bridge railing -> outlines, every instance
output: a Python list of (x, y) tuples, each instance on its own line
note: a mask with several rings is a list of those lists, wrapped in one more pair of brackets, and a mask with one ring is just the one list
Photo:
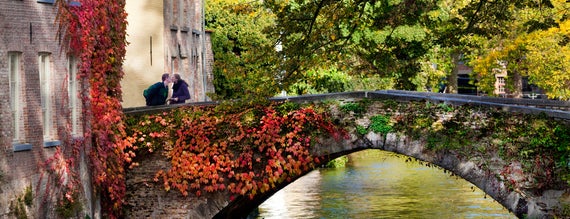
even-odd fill
[[(423, 92), (406, 91), (396, 90), (380, 90), (378, 91), (363, 91), (334, 93), (294, 96), (275, 97), (270, 99), (273, 101), (313, 102), (331, 99), (347, 102), (359, 100), (364, 98), (377, 99), (390, 99), (398, 101), (420, 101), (424, 100), (436, 103), (444, 103), (452, 105), (464, 105), (466, 104), (500, 108), (506, 111), (533, 114), (543, 113), (551, 117), (570, 120), (570, 102), (566, 101), (561, 101), (537, 99), (526, 99), (502, 98), (455, 94), (450, 94)], [(182, 106), (214, 105), (218, 102), (197, 102), (193, 103), (144, 107), (124, 108), (124, 114), (145, 114), (166, 111)]]
[(570, 111), (570, 101), (563, 101), (543, 99), (510, 98), (492, 97), (484, 96), (466, 95), (456, 94), (435, 93), (427, 92), (420, 92), (397, 90), (388, 90), (385, 92), (392, 93), (412, 94), (433, 97), (452, 97), (467, 98), (472, 100), (476, 100), (484, 102), (500, 103), (503, 104), (525, 106), (547, 109)]
[(496, 108), (511, 112), (517, 112), (529, 114), (538, 114), (543, 113), (550, 117), (562, 119), (566, 120), (570, 120), (570, 102), (563, 101), (532, 99), (499, 98), (493, 97), (453, 94), (434, 93), (426, 92), (403, 91), (397, 90), (380, 90), (378, 91), (365, 91), (321, 94), (313, 95), (308, 95), (285, 97), (276, 97), (271, 100), (285, 100), (303, 102), (321, 101), (327, 99), (334, 99), (344, 101), (351, 101), (364, 98), (377, 99), (390, 99), (398, 101), (428, 101), (436, 103), (444, 103), (452, 105), (464, 105), (466, 104), (484, 106)]

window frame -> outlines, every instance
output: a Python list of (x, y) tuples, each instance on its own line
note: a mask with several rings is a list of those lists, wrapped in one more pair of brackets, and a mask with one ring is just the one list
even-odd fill
[(78, 71), (78, 58), (72, 55), (67, 55), (68, 89), (68, 101), (70, 113), (71, 133), (73, 137), (79, 137), (80, 131), (80, 108), (79, 104), (80, 104), (79, 94), (80, 89), (79, 88), (79, 82), (77, 77)]
[(12, 132), (12, 146), (14, 152), (23, 151), (28, 151), (32, 149), (32, 145), (28, 143), (24, 143), (25, 141), (25, 135), (26, 135), (23, 122), (24, 117), (23, 114), (23, 103), (22, 80), (22, 74), (23, 70), (22, 65), (22, 52), (12, 51), (7, 52), (8, 58), (8, 77), (9, 89), (10, 105)]
[(8, 52), (8, 69), (9, 73), (8, 75), (9, 79), (10, 103), (10, 107), (12, 118), (11, 125), (12, 123), (12, 133), (13, 131), (12, 142), (15, 143), (23, 143), (23, 136), (21, 130), (22, 126), (21, 121), (23, 117), (22, 113), (22, 106), (19, 100), (22, 100), (21, 81), (21, 52)]
[(40, 52), (38, 55), (38, 67), (40, 87), (41, 106), (42, 114), (42, 120), (43, 136), (44, 146), (52, 146), (51, 142), (56, 138), (57, 133), (54, 126), (55, 118), (55, 113), (53, 108), (54, 104), (53, 97), (52, 93), (53, 93), (52, 85), (53, 75), (53, 69), (51, 63), (51, 53), (45, 52)]

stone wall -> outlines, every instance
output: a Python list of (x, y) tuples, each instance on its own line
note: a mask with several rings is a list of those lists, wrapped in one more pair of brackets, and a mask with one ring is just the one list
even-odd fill
[(156, 151), (137, 160), (141, 165), (128, 172), (126, 181), (127, 187), (127, 202), (125, 208), (128, 212), (125, 218), (211, 218), (229, 203), (228, 194), (224, 193), (216, 193), (212, 194), (206, 193), (200, 196), (194, 194), (190, 194), (185, 197), (177, 190), (165, 191), (164, 185), (153, 181), (154, 175), (160, 170), (168, 170), (170, 165), (168, 161), (161, 151)]

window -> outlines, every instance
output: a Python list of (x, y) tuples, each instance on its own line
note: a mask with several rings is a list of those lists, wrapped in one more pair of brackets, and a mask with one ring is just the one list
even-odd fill
[(40, 53), (38, 62), (39, 64), (38, 68), (39, 70), (41, 100), (42, 116), (43, 133), (44, 141), (50, 141), (54, 139), (54, 135), (53, 114), (52, 104), (53, 106), (52, 95), (51, 81), (52, 77), (51, 75), (50, 54), (48, 53)]
[(20, 76), (21, 66), (20, 68), (21, 53), (17, 52), (9, 52), (8, 55), (9, 82), (10, 92), (10, 103), (12, 118), (11, 125), (12, 123), (12, 129), (13, 137), (12, 139), (13, 143), (22, 143), (24, 139), (23, 132), (22, 100), (21, 85)]
[(499, 94), (504, 94), (505, 92), (505, 78), (503, 77), (497, 77), (497, 89)]
[(193, 30), (192, 33), (192, 38), (191, 55), (192, 57), (191, 64), (195, 69), (195, 71), (197, 71), (199, 59), (199, 53), (198, 51), (200, 43), (200, 35), (198, 30)]
[(78, 62), (76, 57), (72, 56), (68, 56), (67, 71), (68, 69), (68, 96), (71, 121), (71, 134), (74, 136), (78, 136), (80, 132), (80, 122), (79, 118), (80, 114), (79, 109), (80, 111), (80, 105), (78, 94), (79, 96), (79, 84), (77, 78), (77, 66)]
[(503, 77), (498, 77), (497, 79), (499, 84), (502, 85), (506, 84), (505, 83), (505, 78)]
[(175, 26), (171, 26), (171, 32), (170, 36), (171, 40), (170, 39), (169, 46), (170, 54), (172, 58), (176, 58), (178, 57), (180, 52), (179, 50), (180, 48), (178, 43), (177, 36), (178, 28)]

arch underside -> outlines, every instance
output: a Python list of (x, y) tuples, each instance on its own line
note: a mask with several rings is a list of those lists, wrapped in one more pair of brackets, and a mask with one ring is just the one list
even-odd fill
[[(510, 191), (505, 184), (496, 177), (502, 169), (482, 169), (480, 164), (475, 160), (467, 160), (453, 151), (445, 150), (435, 152), (431, 150), (426, 150), (426, 141), (414, 140), (409, 137), (399, 135), (395, 133), (389, 133), (385, 137), (374, 133), (369, 133), (366, 136), (358, 137), (354, 134), (350, 140), (337, 141), (333, 139), (320, 139), (319, 144), (313, 148), (312, 153), (316, 156), (323, 156), (325, 162), (348, 154), (367, 149), (377, 149), (411, 157), (423, 162), (435, 165), (444, 169), (470, 182), (479, 188), (519, 218), (525, 217), (532, 218), (543, 218), (548, 217), (548, 209), (552, 209), (560, 206), (545, 206), (545, 204), (557, 205), (558, 199), (563, 193), (563, 191), (549, 191), (547, 197), (537, 197), (525, 196), (521, 191)], [(243, 219), (251, 212), (267, 199), (280, 190), (314, 169), (310, 169), (289, 182), (284, 182), (278, 185), (273, 189), (261, 195), (257, 196), (252, 200), (246, 197), (241, 197), (230, 202), (217, 214), (212, 218), (234, 218), (239, 214)]]

